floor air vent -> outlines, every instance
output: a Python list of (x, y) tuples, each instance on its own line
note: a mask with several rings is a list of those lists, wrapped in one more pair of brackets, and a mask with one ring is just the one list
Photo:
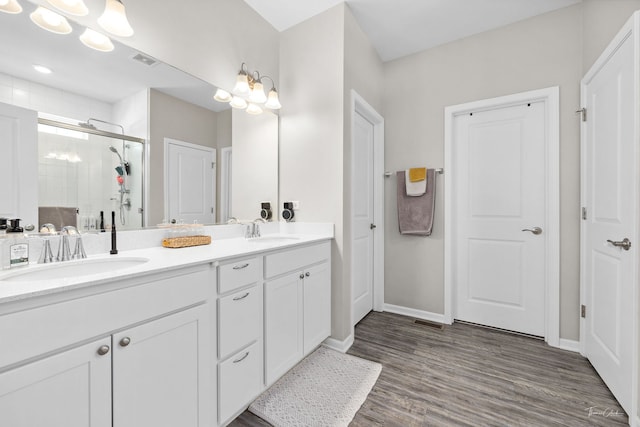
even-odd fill
[(430, 327), (437, 329), (443, 330), (444, 329), (444, 325), (439, 323), (432, 322), (418, 319), (414, 319), (414, 323), (417, 324)]

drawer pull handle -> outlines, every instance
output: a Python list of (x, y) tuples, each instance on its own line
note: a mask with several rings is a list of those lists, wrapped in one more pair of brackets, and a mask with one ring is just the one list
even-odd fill
[(310, 277), (311, 273), (310, 272), (306, 272), (305, 275), (305, 277)]
[(126, 347), (130, 344), (131, 340), (129, 337), (123, 337), (119, 342), (120, 346), (122, 347)]
[(103, 356), (109, 353), (110, 349), (111, 348), (107, 345), (102, 345), (104, 346), (100, 346), (97, 351), (98, 355)]
[(234, 297), (233, 300), (234, 301), (238, 301), (243, 299), (249, 296), (250, 294), (250, 292), (247, 292), (243, 295), (238, 297)]
[(238, 359), (234, 360), (233, 359), (233, 363), (239, 363), (246, 359), (248, 357), (249, 353), (247, 350), (243, 356)]
[(249, 266), (250, 264), (248, 263), (244, 263), (246, 264), (238, 265), (234, 266), (233, 269), (236, 270), (240, 270), (245, 268)]

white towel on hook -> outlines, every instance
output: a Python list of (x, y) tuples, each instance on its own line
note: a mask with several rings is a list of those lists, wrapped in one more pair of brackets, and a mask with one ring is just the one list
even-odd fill
[(424, 180), (416, 182), (411, 182), (410, 177), (409, 170), (405, 170), (405, 176), (406, 196), (417, 197), (424, 195), (426, 191), (427, 185), (427, 179), (425, 178)]

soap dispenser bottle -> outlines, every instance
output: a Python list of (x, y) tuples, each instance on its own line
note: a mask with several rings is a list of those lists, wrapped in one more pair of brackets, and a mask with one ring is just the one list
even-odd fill
[(3, 269), (29, 265), (29, 244), (23, 234), (24, 229), (20, 225), (20, 219), (11, 219), (9, 222), (9, 226), (7, 229), (7, 239), (4, 239), (2, 250), (2, 259), (1, 263)]

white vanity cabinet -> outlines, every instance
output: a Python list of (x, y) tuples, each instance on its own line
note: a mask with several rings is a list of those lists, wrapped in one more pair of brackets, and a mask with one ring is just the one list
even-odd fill
[(219, 266), (217, 311), (218, 323), (218, 421), (223, 425), (244, 410), (251, 401), (262, 391), (263, 363), (262, 338), (262, 301), (262, 278), (263, 256), (235, 259), (223, 263)]
[(90, 289), (58, 294), (41, 306), (35, 299), (3, 306), (0, 315), (0, 340), (3, 344), (0, 354), (0, 426), (27, 427), (44, 425), (56, 427), (128, 427), (148, 425), (172, 427), (177, 426), (209, 427), (211, 423), (210, 407), (212, 388), (211, 379), (210, 310), (207, 302), (211, 294), (211, 282), (215, 280), (214, 270), (209, 264), (118, 283), (109, 283)]
[(264, 286), (265, 310), (265, 382), (268, 387), (324, 341), (331, 334), (331, 285), (330, 242), (321, 243), (271, 254), (265, 256), (265, 282)]

